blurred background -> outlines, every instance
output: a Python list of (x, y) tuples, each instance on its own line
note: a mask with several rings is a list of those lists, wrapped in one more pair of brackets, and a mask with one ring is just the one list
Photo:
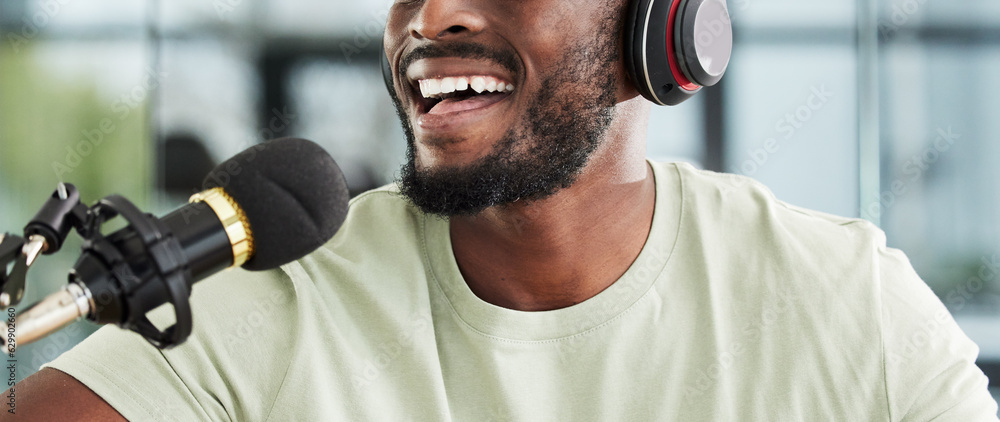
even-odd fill
[[(654, 109), (648, 140), (648, 155), (654, 159), (686, 161), (707, 169), (750, 175), (769, 186), (780, 200), (830, 213), (872, 220), (886, 231), (889, 245), (901, 249), (981, 349), (980, 363), (1000, 395), (1000, 256), (1000, 142), (1000, 80), (994, 76), (1000, 68), (1000, 2), (993, 0), (862, 0), (839, 2), (776, 0), (728, 0), (736, 34), (733, 60), (722, 84), (677, 107)], [(379, 73), (380, 39), (390, 1), (248, 0), (103, 0), (0, 0), (0, 231), (18, 232), (60, 181), (76, 184), (87, 204), (117, 192), (158, 216), (177, 206), (196, 190), (202, 175), (223, 159), (263, 140), (281, 136), (299, 136), (319, 142), (339, 161), (354, 193), (391, 182), (404, 156), (404, 141)], [(18, 379), (28, 375), (90, 333), (94, 327), (82, 322), (20, 351)], [(74, 240), (58, 255), (44, 258), (29, 278), (27, 305), (62, 286), (80, 245)]]

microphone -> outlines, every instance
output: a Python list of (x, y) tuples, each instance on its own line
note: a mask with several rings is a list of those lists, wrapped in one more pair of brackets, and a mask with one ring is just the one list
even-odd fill
[[(207, 175), (203, 182), (204, 191), (193, 195), (189, 203), (160, 218), (142, 213), (130, 202), (119, 196), (108, 196), (91, 209), (90, 238), (85, 242), (81, 256), (70, 272), (68, 285), (29, 308), (16, 319), (16, 342), (21, 345), (30, 343), (82, 317), (101, 324), (113, 323), (137, 332), (159, 348), (171, 347), (184, 341), (191, 332), (191, 318), (188, 300), (192, 284), (228, 267), (240, 266), (251, 271), (268, 270), (298, 259), (317, 249), (332, 237), (346, 218), (349, 195), (343, 175), (334, 160), (318, 145), (303, 139), (283, 138), (256, 145), (220, 164)], [(177, 319), (175, 325), (161, 331), (148, 321), (145, 313), (167, 303), (173, 304)], [(106, 236), (100, 235), (100, 226), (106, 219), (121, 215), (129, 222), (128, 226)], [(2, 338), (4, 348), (14, 348)]]

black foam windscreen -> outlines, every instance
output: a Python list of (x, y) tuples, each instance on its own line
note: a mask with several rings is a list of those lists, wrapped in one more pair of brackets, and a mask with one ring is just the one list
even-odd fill
[(204, 189), (221, 187), (238, 203), (246, 215), (253, 235), (254, 253), (242, 267), (254, 271), (271, 269), (300, 258), (312, 252), (328, 241), (341, 226), (347, 214), (349, 197), (347, 186), (339, 166), (323, 148), (308, 140), (293, 138), (281, 138), (253, 146), (222, 163), (210, 172), (203, 182)]

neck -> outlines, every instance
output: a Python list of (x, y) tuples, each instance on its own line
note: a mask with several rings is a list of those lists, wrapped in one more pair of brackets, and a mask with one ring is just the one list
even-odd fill
[(563, 308), (585, 301), (607, 288), (623, 275), (642, 250), (651, 227), (655, 198), (655, 189), (652, 173), (645, 161), (645, 127), (624, 121), (647, 121), (636, 117), (636, 113), (648, 113), (648, 106), (624, 103), (619, 108), (605, 141), (594, 154), (574, 184), (545, 199), (528, 203), (519, 202), (488, 209), (476, 216), (451, 218), (451, 235), (455, 256), (462, 274), (472, 291), (484, 301), (506, 308), (527, 311), (539, 311)]

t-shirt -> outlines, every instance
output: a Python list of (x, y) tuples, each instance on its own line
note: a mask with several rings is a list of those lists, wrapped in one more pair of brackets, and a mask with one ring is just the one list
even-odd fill
[(639, 256), (620, 279), (593, 298), (564, 309), (527, 313), (495, 306), (478, 298), (464, 282), (451, 249), (448, 219), (421, 213), (389, 186), (354, 198), (345, 225), (328, 244), (303, 259), (269, 272), (227, 271), (194, 286), (194, 332), (187, 342), (171, 350), (158, 350), (133, 333), (107, 326), (50, 364), (82, 381), (126, 417), (134, 421), (225, 420), (250, 421), (699, 421), (704, 420), (831, 421), (996, 420), (996, 404), (987, 392), (987, 379), (974, 364), (978, 351), (899, 251), (885, 247), (884, 235), (870, 223), (804, 210), (776, 200), (768, 190), (747, 178), (696, 170), (688, 165), (651, 163), (657, 187), (652, 229)]

